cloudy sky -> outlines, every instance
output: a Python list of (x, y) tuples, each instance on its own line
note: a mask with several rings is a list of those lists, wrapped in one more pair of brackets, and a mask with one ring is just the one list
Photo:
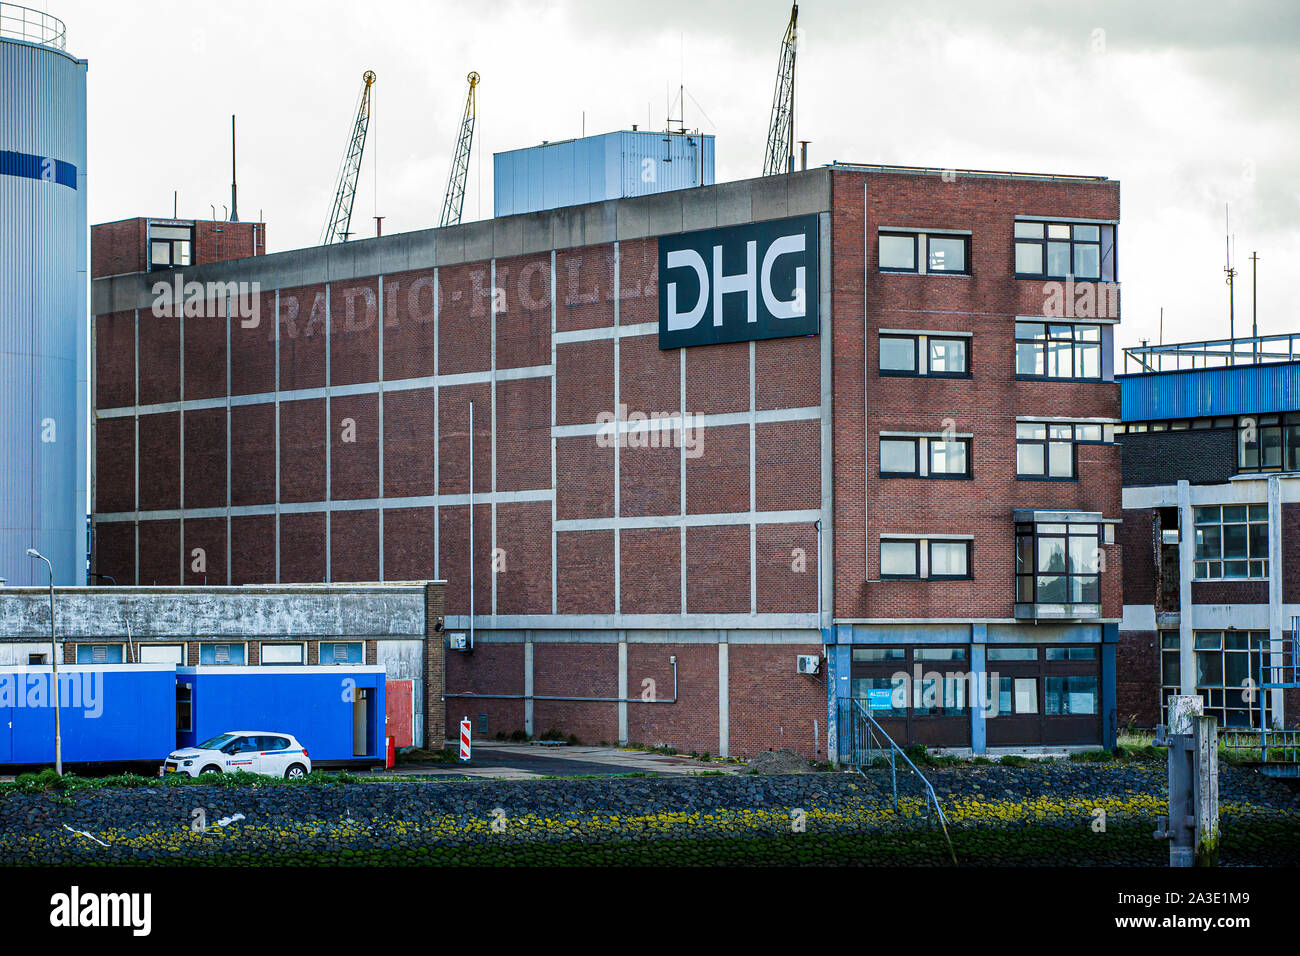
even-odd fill
[[(239, 114), (239, 217), (265, 217), (271, 252), (315, 244), (326, 216), (365, 69), (375, 69), (374, 116), (352, 224), (361, 236), (373, 235), (373, 214), (384, 215), (386, 233), (429, 227), (438, 217), (469, 69), (481, 73), (478, 125), (464, 218), (491, 216), (491, 153), (581, 134), (599, 132), (664, 121), (669, 91), (686, 84), (686, 125), (717, 134), (717, 179), (751, 178), (760, 171), (780, 39), (790, 12), (786, 0), (475, 2), (240, 0), (204, 3), (181, 0), (25, 0), (66, 20), (70, 52), (89, 60), (90, 221), (170, 214), (176, 189), (181, 217), (209, 218), (229, 201), (229, 117)], [(1156, 337), (1162, 307), (1166, 342), (1227, 337), (1224, 203), (1236, 238), (1238, 332), (1249, 332), (1251, 251), (1258, 251), (1260, 332), (1300, 331), (1288, 290), (1300, 282), (1300, 5), (1290, 0), (1076, 2), (961, 0), (897, 3), (808, 0), (800, 7), (797, 138), (811, 140), (810, 164), (841, 161), (1103, 175), (1121, 180), (1120, 275), (1125, 292), (1121, 345)]]

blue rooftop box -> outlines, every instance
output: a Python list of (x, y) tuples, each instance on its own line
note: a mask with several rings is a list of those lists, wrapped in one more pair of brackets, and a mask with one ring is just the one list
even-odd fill
[(714, 184), (714, 137), (706, 133), (631, 130), (548, 143), (494, 154), (494, 216), (498, 217), (562, 207), (639, 196)]

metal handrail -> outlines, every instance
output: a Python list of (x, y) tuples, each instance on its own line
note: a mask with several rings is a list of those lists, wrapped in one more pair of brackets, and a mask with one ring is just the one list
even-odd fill
[[(847, 703), (849, 712), (849, 744), (846, 762), (865, 778), (862, 768), (862, 755), (867, 753), (869, 762), (874, 762), (877, 756), (882, 757), (887, 749), (890, 761), (894, 809), (898, 810), (897, 757), (901, 759), (923, 784), (927, 795), (926, 812), (932, 802), (955, 866), (957, 861), (948, 829), (946, 817), (938, 800), (936, 791), (928, 779), (920, 771), (903, 750), (879, 724), (857, 698), (840, 698), (841, 704)], [(888, 748), (871, 746), (880, 739), (887, 743)]]
[[(1226, 749), (1237, 750), (1258, 751), (1260, 763), (1272, 763), (1293, 764), (1300, 763), (1300, 730), (1292, 729), (1274, 729), (1263, 728), (1247, 730), (1222, 730), (1219, 734), (1219, 744)], [(1279, 752), (1270, 761), (1270, 751)]]
[(1139, 373), (1204, 369), (1300, 361), (1300, 333), (1279, 333), (1279, 334), (1179, 343), (1135, 346), (1124, 349), (1126, 373), (1130, 362), (1137, 364)]
[(63, 50), (66, 48), (66, 27), (63, 21), (47, 13), (14, 3), (0, 2), (0, 38), (10, 38)]

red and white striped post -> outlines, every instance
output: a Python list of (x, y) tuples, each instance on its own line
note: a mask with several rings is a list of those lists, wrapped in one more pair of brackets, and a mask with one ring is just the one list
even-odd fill
[(468, 762), (471, 758), (471, 725), (469, 717), (464, 717), (460, 723), (460, 746), (459, 759), (463, 762)]

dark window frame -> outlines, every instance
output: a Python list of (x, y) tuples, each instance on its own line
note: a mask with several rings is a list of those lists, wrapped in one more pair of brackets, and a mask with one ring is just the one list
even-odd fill
[[(159, 229), (187, 229), (189, 238), (155, 236), (150, 229), (148, 255), (149, 271), (158, 271), (189, 267), (194, 264), (194, 228), (182, 226), (165, 226), (159, 225)], [(157, 263), (155, 259), (154, 246), (166, 244), (168, 248), (168, 263)], [(177, 250), (184, 246), (186, 262), (177, 261)]]
[[(1103, 323), (1089, 322), (1064, 322), (1038, 317), (1016, 320), (1014, 350), (1015, 376), (1016, 380), (1067, 382), (1099, 382), (1104, 380), (1102, 357), (1104, 353), (1104, 336)], [(1054, 344), (1060, 346), (1068, 344), (1070, 354), (1072, 375), (1068, 376), (1052, 375), (1045, 370), (1050, 366), (1046, 360), (1047, 349)], [(1022, 345), (1032, 345), (1042, 347), (1044, 374), (1022, 372), (1020, 368), (1020, 350)], [(1077, 374), (1080, 364), (1080, 356), (1084, 348), (1095, 346), (1098, 353), (1097, 372), (1095, 376)], [(1023, 338), (1019, 332), (1022, 325), (1041, 325), (1044, 329), (1044, 338)], [(1085, 327), (1098, 329), (1098, 338), (1094, 341), (1080, 339), (1076, 334), (1078, 329)], [(1063, 326), (1070, 328), (1070, 338), (1053, 338), (1051, 329)]]
[[(1075, 280), (1089, 282), (1111, 282), (1116, 280), (1103, 278), (1106, 271), (1103, 251), (1105, 246), (1104, 229), (1108, 227), (1112, 229), (1110, 241), (1113, 259), (1112, 276), (1117, 275), (1117, 238), (1113, 224), (1064, 219), (1015, 218), (1013, 226), (1012, 245), (1012, 270), (1015, 277), (1021, 279)], [(1042, 264), (1042, 272), (1021, 272), (1016, 261), (1017, 246), (1034, 245), (1039, 246)], [(1070, 246), (1070, 270), (1065, 275), (1052, 272), (1049, 263), (1049, 244), (1065, 242)], [(1077, 248), (1083, 246), (1096, 246), (1098, 267), (1096, 276), (1084, 276), (1077, 273)], [(1015, 226), (1022, 223), (1042, 225), (1042, 237), (1023, 237), (1015, 235)], [(1052, 226), (1066, 226), (1069, 230), (1069, 239), (1050, 238), (1048, 234)], [(1075, 230), (1080, 227), (1097, 229), (1097, 240), (1076, 238)]]
[[(922, 538), (892, 538), (888, 536), (882, 536), (879, 542), (878, 557), (881, 580), (893, 580), (914, 581), (923, 580), (920, 576), (920, 547)], [(914, 572), (910, 574), (888, 574), (883, 571), (883, 551), (886, 543), (895, 544), (911, 544), (914, 551)]]
[[(923, 581), (952, 581), (973, 579), (973, 540), (937, 537), (933, 538), (904, 538), (882, 535), (879, 542), (880, 553), (880, 580)], [(966, 572), (960, 575), (944, 574), (934, 574), (933, 569), (933, 547), (935, 543), (946, 544), (964, 544), (966, 553)], [(886, 574), (883, 570), (883, 546), (887, 544), (909, 544), (913, 545), (915, 573), (910, 574)], [(926, 574), (922, 577), (920, 557), (922, 544), (926, 549)]]
[[(966, 437), (948, 439), (941, 436), (926, 436), (927, 474), (922, 474), (920, 470), (921, 450), (921, 436), (909, 436), (879, 435), (877, 448), (878, 476), (883, 479), (898, 478), (911, 478), (949, 480), (973, 480), (973, 439)], [(933, 468), (932, 448), (935, 441), (961, 443), (965, 445), (966, 459), (966, 469), (964, 473), (942, 472), (936, 473)], [(913, 447), (913, 470), (905, 472), (901, 471), (886, 471), (883, 466), (884, 456), (881, 446), (885, 442), (909, 443)]]
[[(956, 335), (949, 332), (930, 333), (900, 333), (882, 332), (878, 334), (877, 371), (880, 377), (926, 378), (943, 379), (969, 379), (973, 377), (972, 366), (973, 340), (972, 336)], [(930, 366), (929, 342), (936, 341), (960, 343), (964, 346), (965, 368), (961, 372), (943, 371), (933, 371)], [(911, 370), (881, 368), (880, 364), (882, 351), (879, 342), (886, 340), (910, 340), (913, 352), (913, 366)], [(920, 348), (920, 340), (923, 334), (927, 343), (926, 353), (922, 355)], [(926, 370), (921, 372), (922, 362)]]
[[(1090, 538), (1094, 543), (1094, 551), (1101, 548), (1104, 537), (1101, 525), (1081, 522), (1019, 522), (1015, 528), (1015, 585), (1014, 596), (1016, 604), (1060, 604), (1070, 606), (1101, 605), (1102, 569), (1078, 571), (1071, 566), (1070, 541), (1075, 538)], [(1058, 572), (1044, 572), (1039, 570), (1040, 543), (1045, 539), (1063, 540), (1066, 568)], [(1066, 601), (1040, 600), (1039, 591), (1039, 577), (1061, 577), (1066, 579)], [(1071, 583), (1073, 578), (1095, 578), (1097, 599), (1077, 601), (1067, 600), (1072, 591)], [(1031, 567), (1027, 572), (1020, 569), (1020, 540), (1027, 537), (1032, 538)], [(1062, 532), (1046, 532), (1039, 530), (1046, 525), (1053, 525), (1064, 524), (1066, 530)], [(1029, 599), (1022, 598), (1021, 579), (1028, 579), (1030, 584)], [(1092, 530), (1074, 532), (1076, 528)]]
[[(972, 251), (972, 237), (969, 233), (929, 232), (919, 229), (912, 231), (892, 229), (884, 229), (877, 232), (877, 269), (879, 273), (922, 275), (953, 275), (968, 276), (972, 275), (971, 255)], [(880, 260), (879, 241), (880, 237), (911, 238), (913, 245), (913, 264), (911, 268), (904, 267), (882, 266)], [(930, 239), (950, 241), (961, 241), (963, 249), (963, 268), (959, 270), (955, 269), (930, 269), (931, 258)], [(926, 265), (926, 272), (921, 272), (920, 265), (923, 260)], [(923, 245), (920, 240), (922, 236), (926, 237)]]

